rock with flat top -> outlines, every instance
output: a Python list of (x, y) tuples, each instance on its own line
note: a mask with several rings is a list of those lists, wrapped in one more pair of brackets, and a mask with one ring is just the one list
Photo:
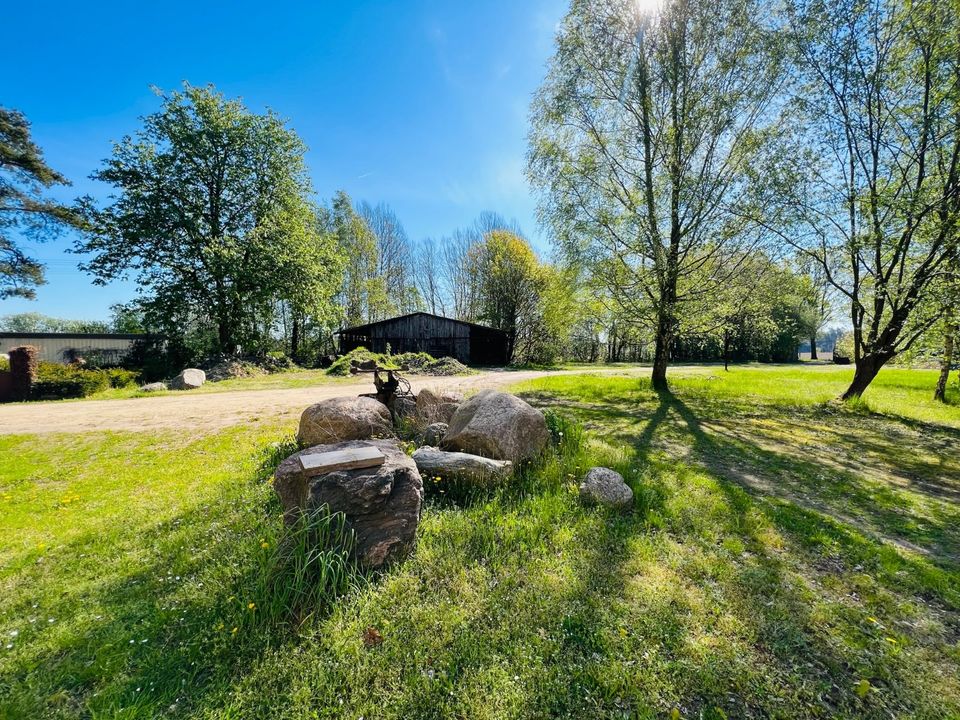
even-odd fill
[[(337, 443), (312, 447), (288, 457), (277, 467), (273, 484), (283, 506), (285, 520), (289, 523), (296, 521), (301, 514), (315, 512), (325, 505), (332, 512), (342, 512), (355, 535), (355, 557), (367, 568), (379, 568), (405, 555), (413, 544), (419, 521), (424, 487), (415, 462), (399, 448), (395, 440), (369, 440)], [(300, 457), (372, 447), (379, 449), (384, 455), (384, 463), (371, 467), (341, 469), (317, 475), (305, 469)]]
[(373, 398), (345, 396), (322, 401), (309, 407), (302, 413), (297, 437), (301, 446), (309, 446), (334, 443), (352, 440), (363, 440), (393, 436), (391, 413), (387, 407)]
[(587, 472), (580, 485), (579, 490), (581, 500), (586, 504), (597, 505), (615, 509), (626, 509), (633, 505), (633, 492), (620, 474), (611, 469), (603, 467), (594, 467)]
[(150, 393), (151, 392), (159, 392), (168, 390), (166, 383), (162, 382), (155, 382), (143, 385), (140, 389), (141, 391)]
[(510, 394), (489, 389), (480, 392), (459, 406), (449, 424), (449, 428), (440, 445), (442, 449), (463, 452), (517, 463), (535, 458), (543, 452), (549, 442), (549, 434), (543, 414), (519, 398)]
[(488, 485), (509, 477), (512, 470), (512, 462), (497, 460), (464, 453), (443, 451), (432, 447), (421, 447), (412, 455), (421, 475), (442, 480), (468, 480), (477, 484)]

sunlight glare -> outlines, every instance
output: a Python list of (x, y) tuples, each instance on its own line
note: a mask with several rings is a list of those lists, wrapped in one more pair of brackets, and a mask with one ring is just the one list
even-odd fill
[(648, 16), (656, 14), (662, 4), (662, 0), (634, 0), (637, 13), (642, 16)]

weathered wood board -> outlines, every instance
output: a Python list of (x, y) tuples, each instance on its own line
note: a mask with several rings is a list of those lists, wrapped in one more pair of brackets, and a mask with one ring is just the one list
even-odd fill
[(318, 475), (345, 469), (360, 469), (374, 467), (384, 464), (385, 457), (382, 451), (375, 447), (369, 446), (315, 454), (303, 455), (299, 458), (303, 470), (310, 475)]

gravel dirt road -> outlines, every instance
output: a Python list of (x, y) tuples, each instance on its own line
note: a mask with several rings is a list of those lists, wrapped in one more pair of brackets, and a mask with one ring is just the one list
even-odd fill
[[(142, 431), (180, 429), (212, 431), (241, 423), (297, 417), (309, 405), (324, 399), (373, 391), (372, 380), (368, 375), (355, 383), (322, 385), (289, 389), (245, 390), (200, 394), (189, 393), (124, 399), (26, 403), (0, 405), (0, 434), (69, 433), (110, 430)], [(584, 371), (486, 371), (475, 375), (454, 377), (410, 377), (413, 391), (424, 388), (451, 389), (468, 393), (483, 388), (498, 388), (522, 381), (549, 375), (579, 373)]]

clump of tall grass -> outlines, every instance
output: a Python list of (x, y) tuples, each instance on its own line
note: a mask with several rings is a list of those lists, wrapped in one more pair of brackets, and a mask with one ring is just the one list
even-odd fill
[(315, 615), (328, 609), (334, 601), (355, 586), (362, 579), (362, 573), (354, 558), (355, 536), (344, 514), (332, 511), (325, 505), (310, 512), (301, 512), (292, 523), (286, 523), (273, 544), (265, 538), (260, 545), (265, 551), (261, 556), (261, 565), (253, 595), (262, 599), (255, 617), (261, 622), (289, 622), (296, 626), (302, 625)]

